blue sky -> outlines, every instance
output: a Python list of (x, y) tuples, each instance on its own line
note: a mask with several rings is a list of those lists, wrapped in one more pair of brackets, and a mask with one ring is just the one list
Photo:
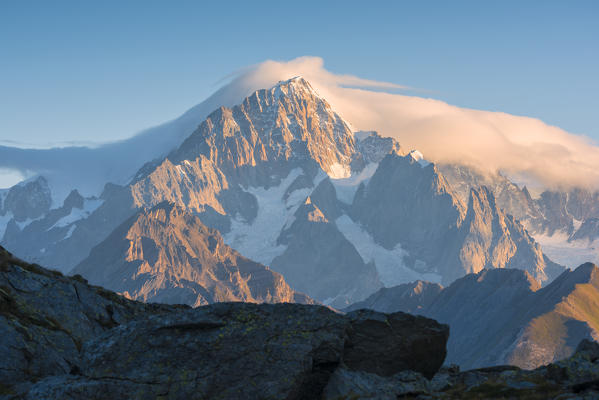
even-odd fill
[(532, 116), (575, 133), (584, 133), (599, 141), (599, 77), (599, 1), (404, 2), (274, 2), (54, 1), (0, 1), (0, 141), (45, 145), (58, 142), (98, 142), (125, 138), (144, 128), (172, 119), (213, 92), (222, 78), (242, 67), (269, 59), (286, 60), (305, 55), (321, 56), (330, 71), (401, 84), (420, 89), (411, 94), (441, 99), (460, 106)]

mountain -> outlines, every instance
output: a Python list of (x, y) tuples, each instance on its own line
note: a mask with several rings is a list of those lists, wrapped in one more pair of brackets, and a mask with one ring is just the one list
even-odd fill
[(146, 302), (155, 302), (196, 306), (226, 301), (261, 302), (284, 302), (313, 303), (308, 297), (291, 289), (281, 275), (262, 265), (245, 258), (225, 244), (218, 231), (208, 228), (195, 216), (171, 204), (162, 203), (150, 209), (141, 210), (122, 224), (103, 241), (92, 249), (89, 256), (71, 271), (86, 277), (92, 284), (99, 285), (123, 294), (129, 298)]
[(464, 205), (435, 164), (424, 165), (412, 155), (402, 156), (390, 154), (385, 157), (369, 182), (358, 189), (352, 208), (352, 216), (366, 228), (381, 245), (390, 250), (399, 245), (410, 254), (403, 259), (411, 269), (438, 275), (440, 281), (447, 284), (467, 273), (477, 272), (485, 268), (513, 268), (526, 269), (540, 282), (547, 282), (561, 272), (560, 267), (548, 260), (543, 254), (540, 247), (516, 219), (504, 213), (497, 205), (493, 194), (486, 188), (471, 189), (468, 205)]
[(427, 308), (436, 298), (443, 289), (440, 284), (421, 281), (416, 281), (409, 283), (387, 288), (382, 288), (364, 300), (350, 305), (343, 310), (346, 311), (352, 311), (362, 309), (371, 309), (383, 312), (388, 312), (385, 310), (396, 310), (399, 308), (404, 312), (415, 314), (427, 309)]
[(476, 368), (507, 364), (532, 369), (571, 355), (580, 339), (599, 339), (599, 324), (596, 317), (596, 311), (599, 306), (599, 268), (592, 264), (583, 264), (573, 271), (564, 272), (546, 287), (541, 288), (536, 280), (526, 271), (511, 269), (485, 269), (476, 274), (470, 274), (457, 280), (447, 287), (440, 289), (429, 283), (417, 283), (382, 289), (365, 300), (351, 306), (347, 310), (366, 308), (387, 312), (410, 311), (438, 320), (451, 326), (451, 334), (448, 344), (448, 362), (456, 363), (465, 368)]
[(39, 177), (19, 183), (7, 190), (0, 191), (0, 237), (2, 237), (9, 224), (16, 226), (20, 224), (24, 225), (31, 221), (39, 218), (49, 211), (52, 203), (51, 194), (46, 179), (42, 177)]
[[(492, 194), (487, 191), (473, 191), (470, 203), (462, 202), (435, 164), (429, 162), (417, 151), (406, 152), (394, 139), (384, 138), (373, 132), (352, 132), (351, 127), (302, 77), (295, 77), (268, 89), (258, 90), (232, 108), (221, 107), (212, 112), (187, 139), (165, 157), (146, 163), (126, 186), (107, 185), (95, 210), (80, 219), (73, 218), (63, 231), (52, 231), (50, 221), (10, 231), (3, 242), (12, 244), (19, 255), (35, 254), (37, 262), (68, 270), (85, 259), (92, 248), (104, 240), (124, 221), (139, 209), (151, 208), (165, 201), (195, 215), (207, 226), (219, 230), (226, 244), (244, 256), (284, 274), (287, 284), (319, 301), (339, 307), (361, 300), (381, 287), (421, 280), (447, 283), (468, 273), (491, 267), (525, 268), (540, 282), (548, 282), (560, 268), (550, 262), (520, 224), (497, 208)], [(96, 268), (103, 269), (99, 258)]]
[(42, 216), (26, 223), (17, 223), (11, 220), (1, 242), (23, 258), (30, 262), (43, 263), (64, 272), (71, 270), (75, 265), (88, 255), (91, 248), (105, 238), (120, 224), (135, 212), (130, 191), (125, 187), (111, 184), (107, 184), (100, 198), (92, 197), (85, 198), (75, 189), (67, 197), (61, 206), (50, 210)]
[(596, 240), (599, 235), (599, 229), (592, 220), (599, 218), (599, 192), (592, 192), (587, 189), (579, 188), (567, 190), (552, 189), (544, 190), (534, 199), (525, 185), (521, 188), (500, 173), (483, 173), (472, 167), (446, 164), (439, 167), (452, 187), (462, 199), (466, 199), (470, 189), (486, 186), (493, 192), (501, 209), (517, 218), (535, 239), (541, 244), (547, 255), (556, 261), (571, 268), (589, 260), (599, 263), (599, 244)]

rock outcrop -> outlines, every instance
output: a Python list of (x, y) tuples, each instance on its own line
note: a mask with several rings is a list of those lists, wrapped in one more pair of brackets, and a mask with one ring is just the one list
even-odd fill
[(599, 344), (585, 340), (580, 343), (574, 355), (568, 358), (531, 370), (525, 370), (512, 366), (501, 366), (472, 370), (462, 371), (456, 366), (443, 367), (431, 381), (412, 371), (405, 371), (386, 378), (362, 372), (339, 370), (335, 372), (326, 389), (325, 399), (339, 399), (344, 398), (393, 400), (398, 398), (419, 399), (551, 399), (595, 399), (599, 397)]
[(246, 258), (225, 244), (219, 232), (204, 225), (199, 218), (179, 207), (168, 203), (162, 203), (152, 208), (141, 210), (122, 224), (106, 239), (92, 250), (89, 257), (79, 264), (72, 272), (83, 276), (93, 284), (99, 285), (122, 294), (129, 298), (146, 302), (156, 302), (196, 306), (228, 301), (261, 302), (287, 302), (312, 303), (310, 298), (291, 289), (280, 274), (271, 270), (267, 267)]
[(16, 259), (0, 248), (0, 329), (3, 339), (0, 345), (0, 396), (7, 398), (47, 399), (172, 398), (237, 398), (312, 399), (334, 391), (340, 375), (365, 374), (383, 379), (411, 371), (424, 379), (433, 377), (444, 361), (449, 328), (427, 318), (401, 313), (385, 314), (369, 311), (340, 314), (320, 305), (223, 303), (195, 308), (140, 303), (126, 299), (104, 289), (91, 286), (79, 277), (68, 277)]

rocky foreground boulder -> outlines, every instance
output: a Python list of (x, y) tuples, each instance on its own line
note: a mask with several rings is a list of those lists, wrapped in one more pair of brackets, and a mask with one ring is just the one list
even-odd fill
[(259, 399), (309, 399), (322, 397), (324, 393), (336, 393), (333, 377), (348, 374), (366, 374), (386, 379), (402, 371), (414, 371), (425, 379), (433, 377), (445, 359), (449, 328), (430, 319), (402, 313), (386, 314), (365, 310), (342, 314), (322, 306), (285, 303), (278, 304), (221, 303), (195, 308), (186, 306), (147, 304), (131, 301), (99, 287), (91, 286), (81, 277), (68, 277), (19, 260), (0, 247), (0, 397), (38, 399), (190, 398)]
[(99, 287), (91, 286), (81, 277), (69, 277), (17, 259), (0, 246), (0, 399), (350, 399), (445, 398), (449, 399), (524, 398), (599, 398), (599, 344), (583, 340), (572, 357), (531, 371), (508, 366), (460, 372), (457, 366), (442, 367), (449, 328), (430, 319), (402, 313), (387, 314), (361, 309), (343, 315), (323, 306), (292, 304), (219, 303), (195, 308), (187, 306), (148, 304), (131, 301)]

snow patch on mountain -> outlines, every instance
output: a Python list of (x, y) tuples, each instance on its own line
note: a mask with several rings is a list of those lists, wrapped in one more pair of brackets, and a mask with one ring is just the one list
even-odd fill
[(21, 231), (22, 230), (27, 226), (33, 222), (39, 220), (43, 218), (43, 215), (42, 217), (34, 218), (29, 218), (24, 221), (18, 222), (19, 221), (15, 221), (15, 222)]
[(412, 150), (409, 154), (414, 161), (418, 162), (418, 163), (421, 167), (425, 167), (429, 165), (431, 163), (426, 160), (421, 152), (417, 150)]
[(63, 240), (65, 240), (71, 237), (73, 233), (76, 228), (76, 224), (73, 224), (69, 229), (66, 234)]
[(377, 270), (381, 281), (387, 287), (420, 280), (436, 283), (441, 283), (441, 276), (433, 273), (419, 273), (405, 266), (402, 259), (409, 254), (402, 248), (400, 244), (396, 245), (394, 249), (390, 250), (384, 248), (376, 243), (370, 234), (365, 231), (360, 225), (356, 223), (347, 215), (343, 215), (335, 221), (339, 230), (354, 246), (360, 255), (366, 263), (374, 261)]
[(82, 209), (76, 208), (72, 208), (71, 213), (61, 218), (52, 226), (47, 230), (50, 230), (54, 228), (65, 227), (75, 222), (88, 217), (92, 213), (103, 203), (103, 200), (94, 198), (94, 199), (84, 199), (84, 205)]
[(352, 204), (356, 192), (359, 186), (362, 182), (367, 183), (368, 179), (370, 179), (375, 172), (378, 166), (378, 163), (369, 163), (359, 174), (354, 174), (349, 177), (340, 179), (332, 179), (331, 182), (335, 187), (337, 194), (337, 198), (344, 203), (348, 204)]
[(291, 184), (303, 171), (299, 168), (295, 168), (288, 175), (278, 186), (269, 188), (259, 187), (250, 187), (247, 191), (256, 197), (258, 205), (258, 214), (252, 223), (248, 224), (243, 218), (238, 215), (232, 219), (231, 231), (224, 236), (225, 243), (235, 249), (248, 258), (266, 265), (270, 264), (274, 258), (282, 254), (288, 246), (276, 244), (281, 231), (294, 213), (310, 193), (312, 189), (308, 188), (299, 189), (291, 192), (285, 201), (284, 196), (287, 189)]
[(552, 260), (571, 269), (573, 269), (582, 264), (588, 262), (599, 264), (599, 239), (591, 242), (587, 240), (578, 240), (568, 241), (569, 237), (567, 233), (559, 231), (550, 236), (545, 234), (535, 234), (534, 238), (541, 246), (543, 253)]
[(347, 165), (342, 165), (339, 163), (334, 163), (330, 168), (329, 176), (333, 179), (340, 179), (349, 178), (351, 175), (351, 171), (349, 166)]

